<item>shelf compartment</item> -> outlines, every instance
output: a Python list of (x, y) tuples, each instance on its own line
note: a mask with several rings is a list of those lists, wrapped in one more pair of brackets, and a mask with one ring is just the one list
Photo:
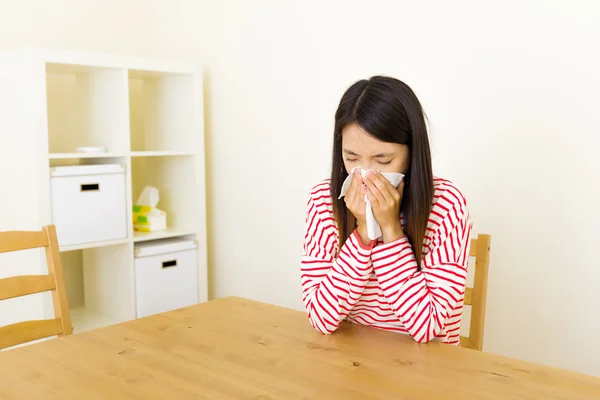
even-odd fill
[(86, 307), (79, 307), (70, 310), (71, 318), (74, 329), (73, 333), (80, 333), (104, 327), (116, 324), (122, 321), (85, 308)]
[[(134, 205), (145, 186), (155, 186), (159, 191), (160, 200), (157, 207), (167, 213), (167, 226), (170, 232), (193, 232), (197, 231), (196, 220), (197, 203), (196, 198), (196, 175), (190, 171), (195, 171), (195, 157), (140, 157), (131, 159), (132, 183), (132, 192)], [(137, 238), (148, 237), (137, 232)], [(159, 236), (160, 231), (153, 234)]]
[(129, 132), (127, 88), (127, 70), (118, 68), (106, 68), (46, 63), (46, 91), (49, 153), (54, 154), (74, 153), (76, 146), (89, 145), (100, 145), (106, 147), (108, 152), (125, 152), (129, 150)]
[(133, 319), (135, 315), (135, 309), (133, 293), (134, 284), (133, 280), (132, 249), (131, 243), (97, 248), (92, 248), (74, 251), (61, 252), (61, 262), (63, 266), (65, 283), (74, 332), (79, 333), (84, 331)]
[(194, 79), (194, 75), (186, 75), (130, 70), (129, 75), (129, 102), (131, 141), (131, 147), (133, 151), (147, 152), (164, 151), (184, 152), (196, 148), (195, 141), (199, 135), (194, 131), (195, 118)]

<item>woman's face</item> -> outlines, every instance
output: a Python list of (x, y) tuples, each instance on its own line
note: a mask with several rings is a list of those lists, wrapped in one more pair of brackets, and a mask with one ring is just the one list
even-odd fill
[(343, 161), (348, 174), (354, 167), (359, 166), (366, 170), (373, 169), (383, 172), (394, 172), (406, 174), (409, 164), (409, 150), (408, 146), (399, 144), (382, 142), (369, 135), (363, 128), (356, 124), (351, 124), (344, 129), (342, 133), (342, 151)]

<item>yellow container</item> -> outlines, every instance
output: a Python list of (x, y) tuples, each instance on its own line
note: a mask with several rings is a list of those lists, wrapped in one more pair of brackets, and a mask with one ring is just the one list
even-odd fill
[(134, 230), (144, 232), (151, 232), (163, 230), (167, 229), (167, 213), (155, 207), (137, 205), (133, 205), (133, 224)]

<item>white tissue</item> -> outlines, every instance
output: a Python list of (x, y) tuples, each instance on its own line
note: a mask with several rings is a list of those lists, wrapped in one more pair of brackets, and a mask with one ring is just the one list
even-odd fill
[(160, 198), (158, 189), (154, 187), (150, 186), (146, 186), (143, 190), (135, 204), (144, 206), (155, 207), (158, 205)]
[[(366, 210), (366, 223), (368, 236), (370, 240), (374, 240), (380, 238), (382, 235), (381, 229), (374, 217), (371, 204), (366, 195), (365, 194)], [(359, 167), (354, 167), (342, 185), (341, 193), (339, 198), (344, 197), (351, 185), (353, 174), (356, 169), (360, 169), (363, 177), (371, 170), (366, 170)], [(400, 173), (394, 173), (380, 172), (396, 189), (404, 177), (404, 175)]]

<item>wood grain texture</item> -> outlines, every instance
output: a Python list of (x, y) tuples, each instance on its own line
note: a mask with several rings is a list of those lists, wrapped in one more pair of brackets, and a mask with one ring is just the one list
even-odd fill
[(471, 306), (471, 317), (468, 337), (460, 336), (461, 344), (464, 347), (481, 351), (483, 348), (483, 339), (487, 292), (487, 286), (491, 240), (491, 236), (486, 234), (479, 234), (477, 238), (471, 240), (470, 253), (470, 257), (475, 257), (474, 283), (473, 288), (466, 287), (464, 301), (464, 305)]
[(317, 399), (486, 399), (491, 400), (546, 399), (592, 400), (600, 398), (600, 379), (592, 377), (438, 343), (419, 344), (406, 335), (345, 323), (333, 335), (322, 335), (311, 327), (304, 313), (237, 298), (225, 298), (178, 310), (0, 353), (0, 376), (9, 377), (0, 383), (0, 398), (8, 400), (22, 398), (69, 399)]
[(464, 305), (472, 305), (473, 289), (471, 288), (466, 288), (465, 292), (464, 301)]
[(477, 239), (475, 238), (473, 239), (471, 239), (470, 250), (469, 257), (475, 257), (477, 253)]
[(0, 232), (0, 253), (10, 252), (44, 247), (48, 245), (47, 235), (42, 231), (6, 231), (4, 232)]
[(469, 338), (465, 337), (460, 337), (460, 342), (462, 347), (464, 348), (471, 349), (475, 349), (475, 347), (474, 345)]
[(61, 320), (62, 326), (62, 331), (64, 335), (68, 335), (72, 334), (72, 324), (68, 304), (67, 295), (60, 256), (59, 247), (56, 230), (54, 225), (47, 225), (43, 229), (47, 236), (48, 245), (45, 249), (48, 271), (50, 275), (54, 277), (55, 288), (52, 292), (53, 305), (55, 317)]
[(0, 300), (3, 300), (28, 295), (42, 292), (52, 290), (55, 288), (55, 282), (53, 277), (48, 275), (21, 275), (0, 280)]
[(62, 334), (62, 325), (60, 319), (54, 319), (52, 320), (42, 320), (26, 321), (0, 327), (0, 349), (6, 348), (14, 346), (36, 340)]
[(484, 331), (487, 293), (489, 264), (490, 256), (491, 237), (489, 235), (479, 234), (477, 240), (477, 254), (475, 264), (475, 272), (471, 313), (471, 322), (469, 336), (470, 341), (473, 343), (475, 350), (483, 350)]

